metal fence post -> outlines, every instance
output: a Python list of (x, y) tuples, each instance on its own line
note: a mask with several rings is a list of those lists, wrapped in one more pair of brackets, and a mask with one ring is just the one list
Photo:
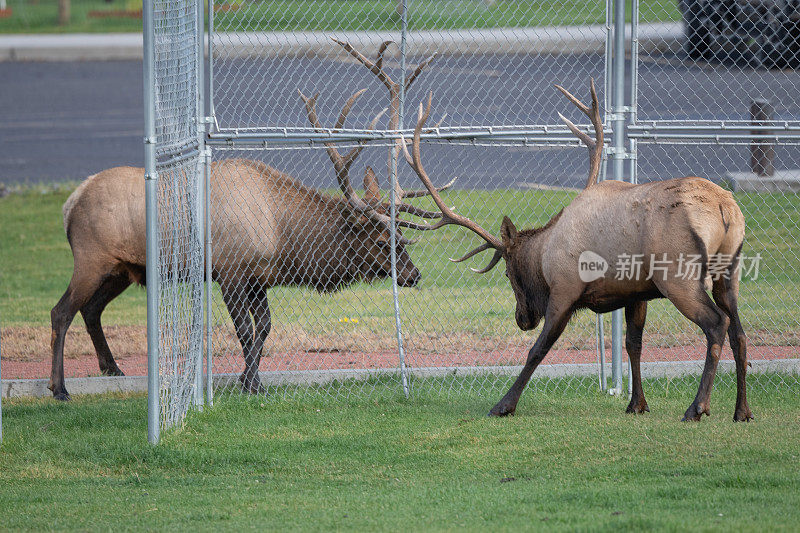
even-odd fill
[[(205, 172), (206, 168), (204, 144), (205, 132), (205, 116), (204, 67), (204, 0), (196, 0), (197, 17), (196, 46), (197, 62), (196, 77), (197, 81), (196, 90), (195, 122), (197, 130), (197, 138), (199, 154), (194, 184), (196, 195), (194, 208), (197, 219), (197, 237), (201, 242), (205, 242)], [(201, 410), (204, 402), (203, 371), (203, 363), (204, 357), (202, 337), (201, 333), (200, 345), (197, 350), (195, 366), (194, 403), (197, 408)], [(207, 281), (202, 285), (201, 306), (204, 306), (206, 292), (211, 289)], [(200, 316), (195, 318), (201, 321), (205, 319), (201, 310)], [(205, 251), (205, 246), (200, 246), (201, 250)], [(201, 324), (200, 329), (204, 330)]]
[[(639, 0), (632, 0), (631, 17), (631, 48), (630, 105), (630, 109), (628, 115), (628, 124), (635, 124), (637, 118), (638, 94), (638, 65), (639, 43), (638, 37), (639, 17)], [(638, 184), (638, 169), (637, 148), (636, 139), (629, 139), (626, 131), (626, 137), (628, 144), (629, 176), (630, 182), (634, 184)], [(631, 397), (633, 390), (633, 380), (630, 359), (628, 361), (628, 396)]]
[[(209, 406), (213, 405), (213, 344), (212, 329), (213, 317), (212, 298), (213, 294), (212, 267), (211, 196), (210, 186), (211, 164), (211, 148), (206, 144), (204, 138), (204, 158), (205, 172), (204, 176), (205, 228), (205, 266), (206, 288), (206, 308), (205, 312), (206, 326), (206, 344), (205, 348), (206, 360), (206, 402)], [(208, 44), (206, 50), (208, 61), (208, 88), (205, 99), (207, 103), (208, 119), (214, 119), (213, 85), (214, 70), (213, 65), (213, 41), (214, 5), (213, 0), (208, 0)], [(207, 123), (207, 128), (212, 128), (211, 124)], [(206, 111), (205, 105), (203, 111), (204, 115)]]
[[(401, 323), (397, 277), (397, 261), (396, 244), (397, 234), (396, 217), (397, 213), (395, 201), (398, 182), (397, 170), (397, 162), (400, 151), (400, 141), (396, 140), (390, 149), (390, 218), (392, 222), (392, 229), (390, 233), (392, 289), (394, 312), (402, 386), (405, 397), (409, 398), (409, 389)], [(403, 129), (405, 89), (406, 49), (407, 17), (407, 7), (406, 0), (401, 0), (401, 42), (400, 46), (401, 58), (399, 87), (400, 85), (398, 112), (398, 128)]]
[[(625, 146), (625, 115), (624, 111), (625, 93), (625, 0), (614, 0), (614, 15), (613, 78), (612, 82), (613, 150), (613, 179), (624, 180)], [(623, 318), (622, 310), (612, 311), (612, 350), (612, 388), (608, 391), (612, 394), (622, 394), (622, 322)]]
[(205, 351), (206, 379), (205, 386), (206, 390), (205, 401), (208, 406), (213, 405), (213, 364), (212, 353), (213, 347), (212, 324), (213, 320), (212, 301), (213, 282), (212, 277), (212, 247), (211, 232), (210, 187), (210, 167), (211, 157), (210, 148), (205, 148), (203, 157), (204, 173), (203, 187), (204, 191), (204, 208), (205, 214), (204, 218), (205, 226), (204, 230), (205, 248), (205, 303), (206, 337)]
[(158, 177), (156, 171), (155, 101), (154, 48), (153, 0), (144, 0), (143, 9), (144, 118), (145, 126), (145, 137), (144, 141), (145, 161), (146, 227), (147, 328), (148, 376), (148, 443), (157, 444), (160, 437), (159, 339), (158, 311), (159, 297), (159, 262), (157, 214), (157, 195)]

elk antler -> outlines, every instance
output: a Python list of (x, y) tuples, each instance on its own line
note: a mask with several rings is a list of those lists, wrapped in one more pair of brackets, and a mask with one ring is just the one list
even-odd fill
[[(368, 141), (362, 139), (359, 144), (343, 156), (332, 142), (323, 143), (336, 172), (337, 181), (344, 195), (353, 211), (366, 217), (375, 222), (391, 229), (391, 218), (377, 210), (379, 206), (386, 206), (375, 199), (374, 195), (368, 196), (368, 202), (358, 196), (351, 184), (349, 174), (351, 166), (363, 149)], [(322, 132), (327, 131), (320, 122), (316, 110), (316, 103), (319, 93), (309, 98), (298, 90), (299, 95), (305, 105), (308, 118), (315, 131)], [(355, 102), (366, 91), (363, 89), (358, 91), (349, 98), (343, 107), (335, 124), (334, 130), (341, 130), (344, 126), (347, 117)], [(397, 210), (424, 218), (439, 218), (441, 213), (425, 210), (411, 205), (400, 203)], [(432, 229), (430, 225), (397, 219), (397, 226), (420, 230)], [(366, 131), (373, 131), (386, 108), (373, 118)], [(399, 242), (403, 244), (414, 242), (399, 236)], [(452, 182), (438, 189), (442, 190), (450, 186)], [(368, 167), (367, 174), (372, 171)]]
[[(354, 58), (369, 70), (385, 85), (389, 92), (389, 130), (398, 130), (400, 126), (399, 121), (400, 97), (401, 89), (408, 91), (420, 74), (435, 58), (435, 54), (422, 61), (408, 77), (404, 84), (394, 81), (384, 68), (384, 55), (388, 47), (394, 41), (384, 41), (380, 46), (374, 62), (369, 59), (347, 42), (332, 38), (334, 42), (338, 44)], [(394, 148), (389, 157), (389, 168), (391, 169), (392, 161), (396, 161), (400, 150), (399, 144), (403, 141), (397, 139)], [(395, 182), (395, 204), (399, 203), (404, 195), (399, 183)]]
[(604, 143), (604, 137), (603, 126), (600, 114), (598, 100), (595, 88), (593, 77), (590, 82), (590, 89), (592, 100), (592, 110), (560, 85), (554, 85), (561, 92), (590, 119), (595, 131), (595, 139), (591, 139), (591, 137), (579, 129), (576, 125), (559, 113), (558, 114), (562, 121), (566, 124), (573, 134), (579, 138), (588, 148), (590, 152), (590, 166), (589, 175), (585, 189), (596, 183), (600, 168)]
[[(397, 129), (399, 121), (398, 111), (399, 109), (399, 97), (401, 84), (392, 79), (383, 67), (384, 54), (389, 45), (394, 41), (386, 41), (381, 44), (375, 62), (370, 60), (357, 50), (348, 42), (341, 41), (332, 37), (332, 40), (338, 44), (353, 57), (366, 67), (386, 86), (390, 93), (390, 107), (392, 111), (390, 118), (390, 129)], [(405, 81), (404, 88), (407, 92), (421, 72), (435, 59), (435, 54), (422, 61)]]
[(400, 143), (408, 163), (423, 183), (427, 191), (440, 211), (440, 220), (432, 225), (426, 225), (425, 229), (432, 230), (451, 224), (459, 225), (469, 229), (483, 238), (486, 242), (458, 259), (450, 259), (454, 262), (461, 262), (483, 251), (493, 248), (495, 252), (487, 266), (482, 269), (471, 269), (476, 272), (485, 273), (492, 269), (503, 256), (505, 249), (502, 241), (466, 217), (457, 214), (446, 205), (439, 194), (439, 190), (433, 185), (422, 164), (420, 143), (422, 131), (430, 113), (432, 98), (432, 93), (429, 93), (426, 107), (423, 112), (423, 104), (419, 103), (417, 123), (414, 132), (411, 155), (409, 153), (405, 142)]

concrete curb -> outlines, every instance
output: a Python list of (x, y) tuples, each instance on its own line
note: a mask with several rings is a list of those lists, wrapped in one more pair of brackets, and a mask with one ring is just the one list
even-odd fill
[[(605, 47), (606, 27), (602, 25), (426, 31), (412, 32), (408, 35), (408, 51), (411, 56), (427, 55), (435, 52), (446, 55), (455, 54), (533, 53), (542, 54), (579, 53), (602, 53)], [(0, 61), (48, 61), (137, 60), (142, 58), (142, 35), (137, 33), (113, 34), (22, 35), (0, 35)], [(286, 57), (306, 55), (333, 56), (341, 55), (342, 51), (328, 39), (333, 36), (369, 49), (376, 47), (385, 40), (394, 40), (398, 38), (397, 32), (379, 31), (357, 32), (236, 32), (216, 34), (215, 45), (219, 57), (229, 58), (256, 57)], [(683, 32), (681, 23), (658, 23), (639, 25), (639, 44), (641, 52), (669, 49), (676, 50), (680, 48)]]
[[(398, 369), (344, 369), (337, 370), (260, 372), (261, 379), (264, 384), (270, 386), (299, 385), (322, 385), (337, 381), (354, 380), (358, 381), (383, 376), (399, 376)], [(120, 377), (66, 378), (66, 386), (72, 395), (115, 393), (142, 393), (147, 391), (147, 380), (145, 376)], [(482, 375), (517, 376), (522, 366), (483, 366), (479, 367), (430, 367), (409, 369), (412, 376), (418, 378), (460, 377)], [(677, 378), (685, 376), (699, 376), (702, 371), (702, 361), (680, 361), (642, 363), (643, 378)], [(47, 389), (48, 379), (26, 380), (22, 379), (2, 380), (0, 391), (1, 398), (38, 397), (49, 397), (52, 393)], [(554, 364), (540, 366), (534, 375), (534, 379), (546, 379), (570, 377), (596, 377), (598, 368), (596, 364)], [(780, 373), (800, 376), (800, 359), (793, 359), (752, 361), (751, 374), (766, 373)], [(223, 374), (214, 376), (215, 387), (227, 387), (238, 386), (238, 374)], [(719, 363), (718, 374), (735, 372), (734, 362), (726, 360)], [(611, 369), (609, 363), (606, 374), (610, 375)]]

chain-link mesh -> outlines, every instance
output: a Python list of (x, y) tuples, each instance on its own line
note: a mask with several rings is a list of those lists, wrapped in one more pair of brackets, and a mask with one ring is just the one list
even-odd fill
[(203, 371), (201, 360), (203, 332), (203, 254), (201, 169), (198, 145), (198, 63), (197, 2), (190, 0), (166, 0), (154, 2), (154, 98), (155, 112), (158, 233), (158, 265), (159, 285), (158, 306), (160, 418), (162, 429), (180, 424), (195, 398), (198, 373)]
[[(605, 79), (606, 5), (593, 3), (569, 4), (465, 1), (407, 3), (407, 30), (403, 45), (402, 1), (378, 2), (301, 2), (247, 5), (227, 12), (215, 11), (212, 38), (212, 78), (216, 136), (235, 143), (250, 139), (261, 147), (251, 150), (215, 147), (213, 202), (215, 272), (234, 270), (243, 283), (233, 292), (256, 308), (238, 330), (229, 319), (232, 297), (215, 297), (214, 371), (231, 377), (223, 382), (235, 391), (248, 380), (242, 358), (261, 334), (266, 338), (260, 367), (262, 384), (305, 383), (357, 378), (329, 390), (374, 394), (387, 392), (386, 380), (370, 379), (389, 374), (392, 394), (399, 390), (399, 363), (390, 274), (384, 264), (372, 283), (359, 282), (330, 293), (281, 285), (290, 267), (304, 269), (308, 266), (285, 262), (281, 246), (317, 247), (316, 267), (336, 269), (343, 259), (327, 252), (342, 249), (350, 261), (387, 261), (389, 249), (367, 251), (337, 235), (333, 244), (319, 236), (342, 223), (338, 214), (324, 213), (308, 204), (281, 219), (270, 212), (290, 209), (292, 189), (279, 198), (268, 185), (241, 195), (242, 184), (218, 168), (234, 157), (276, 168), (328, 197), (325, 201), (345, 205), (332, 162), (320, 144), (300, 149), (284, 142), (316, 133), (298, 91), (310, 97), (319, 92), (315, 107), (321, 127), (332, 128), (347, 98), (361, 89), (367, 90), (353, 106), (341, 134), (361, 134), (382, 108), (391, 107), (376, 125), (377, 136), (390, 130), (393, 118), (388, 89), (358, 58), (332, 39), (347, 43), (374, 62), (383, 41), (395, 41), (383, 51), (382, 73), (398, 83), (417, 76), (405, 97), (405, 117), (400, 128), (410, 133), (416, 121), (416, 105), (432, 91), (434, 120), (445, 117), (423, 143), (422, 152), (429, 175), (438, 185), (459, 177), (444, 199), (459, 212), (495, 233), (505, 213), (522, 228), (543, 224), (571, 200), (586, 178), (587, 156), (557, 119), (557, 110), (576, 118), (568, 103), (551, 85), (559, 82), (578, 90), (594, 77), (601, 91)], [(534, 338), (514, 325), (514, 297), (500, 267), (484, 276), (447, 260), (462, 255), (479, 241), (468, 231), (452, 226), (433, 232), (404, 231), (403, 236), (420, 242), (398, 247), (399, 300), (406, 362), (413, 387), (450, 388), (454, 384), (497, 393), (517, 373)], [(597, 375), (595, 319), (588, 313), (575, 320), (536, 375), (556, 377), (568, 374)], [(389, 142), (377, 138), (363, 151), (348, 174), (360, 196), (365, 167), (375, 169), (386, 202), (390, 191)], [(398, 182), (404, 190), (421, 188), (421, 183), (400, 156)], [(223, 236), (229, 225), (247, 227), (235, 239)], [(415, 287), (405, 287), (412, 268), (420, 274)], [(430, 199), (418, 199), (411, 204), (434, 210)], [(336, 148), (344, 155), (353, 145), (343, 141)], [(277, 18), (281, 33), (265, 31)], [(457, 381), (424, 378), (458, 376)]]
[[(673, 12), (663, 31), (640, 50), (636, 64), (638, 75), (638, 120), (629, 133), (638, 140), (638, 181), (644, 182), (686, 175), (701, 175), (731, 190), (745, 217), (746, 227), (738, 308), (748, 340), (748, 358), (753, 364), (752, 372), (767, 372), (775, 385), (798, 385), (800, 320), (796, 311), (800, 297), (797, 285), (800, 254), (800, 199), (800, 97), (797, 92), (800, 36), (800, 6), (797, 2), (680, 0), (676, 7), (670, 2), (640, 3), (640, 27), (652, 25), (669, 8)], [(651, 304), (645, 334), (644, 360), (685, 362), (682, 370), (666, 375), (698, 374), (706, 353), (705, 337), (665, 300)], [(722, 378), (733, 369), (730, 348), (723, 350)], [(664, 375), (664, 367), (654, 363), (643, 368), (644, 377)]]
[[(551, 84), (562, 83), (578, 95), (593, 76), (605, 97), (606, 128), (616, 116), (631, 117), (627, 134), (639, 182), (695, 174), (730, 187), (749, 167), (750, 141), (778, 141), (776, 168), (790, 182), (797, 157), (796, 75), (791, 61), (796, 56), (792, 2), (757, 8), (771, 20), (731, 31), (735, 20), (756, 16), (742, 2), (634, 1), (633, 72), (625, 81), (626, 109), (611, 109), (607, 81), (612, 49), (608, 39), (611, 3), (452, 2), (387, 2), (327, 2), (255, 3), (215, 13), (212, 34), (212, 77), (217, 166), (237, 157), (277, 169), (328, 198), (325, 202), (343, 202), (333, 165), (319, 141), (336, 140), (342, 155), (360, 138), (372, 139), (349, 173), (357, 193), (367, 165), (377, 172), (387, 201), (391, 171), (387, 163), (393, 119), (408, 136), (415, 123), (417, 103), (433, 92), (433, 122), (445, 117), (423, 138), (422, 156), (429, 174), (440, 185), (458, 175), (457, 184), (443, 195), (454, 209), (495, 233), (504, 214), (524, 228), (543, 224), (571, 200), (585, 181), (586, 157), (558, 122), (556, 112), (576, 113)], [(275, 191), (254, 191), (245, 199), (230, 186), (214, 193), (231, 214), (225, 223), (249, 227), (221, 255), (238, 274), (239, 305), (270, 307), (270, 314), (250, 311), (243, 330), (235, 328), (227, 316), (232, 304), (218, 296), (215, 312), (215, 370), (231, 376), (225, 383), (238, 391), (237, 376), (248, 385), (241, 355), (254, 363), (259, 334), (266, 339), (260, 367), (264, 384), (313, 382), (390, 374), (392, 384), (398, 376), (399, 357), (392, 318), (391, 287), (386, 271), (371, 283), (358, 282), (324, 294), (296, 286), (278, 250), (288, 238), (299, 239), (291, 245), (330, 251), (333, 245), (320, 238), (319, 224), (340, 221), (330, 214), (301, 218), (307, 203), (292, 222), (266, 214), (287, 207), (268, 203)], [(402, 249), (421, 276), (414, 288), (400, 288), (399, 303), (406, 362), (413, 387), (465, 387), (493, 392), (506, 386), (523, 361), (533, 338), (517, 330), (513, 320), (514, 297), (499, 268), (481, 276), (448, 261), (480, 243), (473, 234), (453, 226), (429, 233), (403, 232), (419, 241)], [(749, 334), (756, 371), (784, 372), (774, 379), (786, 382), (796, 336), (791, 284), (796, 275), (796, 192), (736, 192), (748, 224), (747, 261), (760, 253), (763, 277), (742, 279), (740, 311)], [(645, 376), (697, 373), (705, 352), (704, 341), (667, 300), (652, 302), (645, 334)], [(598, 371), (594, 314), (578, 314), (535, 376), (596, 375)], [(696, 3), (740, 11), (727, 21), (726, 38), (702, 39), (713, 52), (698, 52), (697, 26), (689, 20)], [(376, 72), (398, 82), (416, 76), (402, 103), (402, 121)], [(760, 137), (751, 136), (750, 99), (770, 99), (777, 117), (761, 121)], [(328, 390), (373, 393), (379, 381), (366, 379)], [(343, 125), (333, 126), (348, 96), (366, 88)], [(403, 189), (419, 188), (419, 182), (400, 157), (398, 180)], [(312, 124), (298, 91), (314, 99), (317, 124)], [(594, 383), (590, 380), (541, 380), (545, 387)], [(341, 257), (315, 256), (316, 265), (340, 265)], [(353, 245), (340, 240), (350, 259), (362, 259)], [(371, 119), (388, 107), (373, 133), (366, 129)], [(234, 208), (254, 201), (264, 213)], [(780, 28), (761, 37), (751, 28)], [(414, 200), (412, 204), (431, 210), (430, 200)], [(376, 64), (369, 71), (357, 51)], [(296, 140), (317, 142), (297, 149)], [(703, 14), (706, 26), (719, 17)], [(378, 54), (383, 41), (395, 41)]]

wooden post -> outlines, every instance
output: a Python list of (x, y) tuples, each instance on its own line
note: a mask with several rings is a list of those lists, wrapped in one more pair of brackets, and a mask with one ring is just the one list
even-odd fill
[(70, 13), (70, 6), (71, 8), (70, 0), (58, 0), (58, 24), (62, 26), (69, 24), (71, 16)]
[[(751, 155), (750, 164), (753, 173), (761, 177), (766, 177), (773, 176), (775, 172), (774, 166), (775, 152), (774, 143), (760, 140), (752, 140), (750, 146)], [(769, 126), (774, 118), (774, 108), (768, 100), (759, 98), (752, 101), (750, 107), (751, 121), (751, 125), (756, 126)], [(750, 133), (757, 134), (756, 130)]]

